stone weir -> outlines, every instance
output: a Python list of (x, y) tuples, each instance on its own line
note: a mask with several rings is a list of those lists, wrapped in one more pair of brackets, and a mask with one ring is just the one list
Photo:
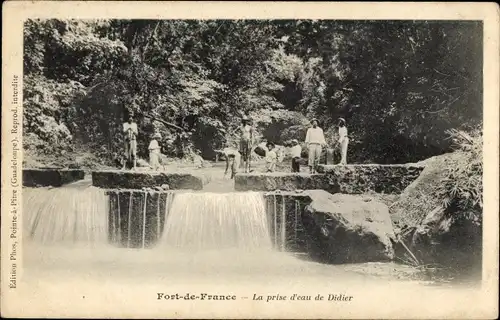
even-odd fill
[(173, 193), (168, 191), (159, 191), (125, 190), (122, 189), (118, 190), (107, 190), (106, 194), (109, 200), (108, 225), (108, 238), (109, 242), (119, 247), (132, 248), (149, 248), (156, 244), (162, 235), (169, 207), (172, 201)]
[(115, 170), (111, 171), (92, 171), (92, 185), (104, 189), (109, 201), (108, 208), (108, 242), (120, 247), (131, 248), (147, 248), (156, 244), (162, 234), (168, 210), (173, 198), (173, 191), (178, 190), (202, 190), (206, 177), (183, 173), (146, 172), (134, 171), (124, 171)]
[(391, 194), (399, 194), (419, 176), (424, 167), (411, 165), (378, 165), (320, 165), (318, 170), (319, 174), (295, 173), (240, 173), (235, 176), (235, 190), (240, 191), (266, 191), (281, 190), (285, 191), (302, 190), (312, 190), (319, 189), (327, 191), (331, 193), (358, 194), (373, 192)]
[[(266, 213), (269, 236), (275, 250), (308, 254), (314, 260), (329, 263), (352, 263), (386, 261), (394, 259), (394, 251), (392, 246), (393, 230), (387, 206), (371, 197), (358, 195), (331, 194), (323, 190), (306, 190), (308, 191), (272, 192), (262, 193), (266, 203)], [(164, 235), (165, 222), (169, 217), (171, 205), (177, 193), (173, 191), (116, 189), (106, 191), (109, 203), (108, 224), (109, 228), (108, 239), (111, 244), (125, 248), (149, 248), (155, 246)]]
[(391, 240), (394, 236), (388, 207), (374, 198), (360, 195), (331, 194), (322, 190), (308, 190), (300, 192), (271, 192), (265, 193), (267, 205), (267, 213), (271, 239), (275, 248), (281, 251), (286, 251), (306, 253), (313, 259), (320, 262), (337, 264), (344, 263), (353, 263), (387, 261), (394, 259), (394, 251)]
[(168, 184), (169, 189), (182, 189), (199, 190), (203, 189), (204, 181), (203, 177), (185, 173), (144, 172), (136, 171), (126, 171), (113, 170), (109, 171), (96, 171), (92, 172), (92, 185), (98, 187), (108, 189), (134, 189), (153, 188)]
[(80, 180), (84, 179), (85, 174), (83, 170), (75, 169), (49, 168), (41, 168), (39, 169), (23, 169), (23, 186), (28, 187), (46, 187), (48, 186), (57, 187)]

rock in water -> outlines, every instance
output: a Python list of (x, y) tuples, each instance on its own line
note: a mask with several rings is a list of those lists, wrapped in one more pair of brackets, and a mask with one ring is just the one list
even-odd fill
[(391, 241), (394, 235), (388, 207), (384, 204), (373, 199), (361, 196), (340, 194), (330, 195), (323, 193), (311, 194), (312, 202), (306, 207), (303, 217), (303, 223), (307, 234), (308, 250), (312, 257), (324, 262), (333, 263), (354, 263), (384, 261), (392, 260), (395, 256)]

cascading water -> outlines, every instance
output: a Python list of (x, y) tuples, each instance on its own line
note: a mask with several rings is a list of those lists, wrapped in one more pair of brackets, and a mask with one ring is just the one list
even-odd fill
[(107, 206), (108, 202), (104, 191), (98, 188), (89, 186), (85, 188), (27, 188), (23, 190), (23, 220), (24, 235), (27, 240), (41, 244), (66, 243), (94, 245), (107, 243), (108, 238)]
[[(259, 193), (232, 193), (146, 192), (138, 190), (104, 190), (92, 187), (66, 186), (58, 189), (36, 188), (24, 188), (23, 193), (23, 223), (25, 240), (23, 244), (24, 273), (22, 280), (28, 287), (44, 285), (51, 288), (56, 284), (74, 282), (79, 289), (84, 285), (94, 285), (93, 290), (102, 287), (103, 283), (114, 283), (122, 287), (133, 287), (147, 283), (153, 285), (164, 284), (171, 288), (176, 285), (184, 289), (187, 282), (198, 285), (204, 281), (219, 286), (221, 281), (248, 285), (273, 282), (290, 284), (307, 276), (308, 281), (318, 279), (318, 285), (357, 275), (346, 271), (344, 267), (323, 265), (296, 258), (295, 252), (302, 247), (303, 230), (298, 222), (303, 205), (288, 195), (269, 195), (265, 197)], [(141, 248), (156, 248), (151, 251)]]
[(266, 215), (265, 200), (261, 194), (250, 192), (246, 193), (179, 193), (174, 196), (172, 204), (168, 214), (161, 242), (165, 246), (184, 249), (223, 249), (227, 248), (250, 249), (268, 249), (272, 247)]

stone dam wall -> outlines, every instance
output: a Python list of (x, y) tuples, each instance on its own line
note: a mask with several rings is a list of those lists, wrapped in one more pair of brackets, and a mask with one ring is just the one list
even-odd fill
[(92, 185), (98, 187), (108, 189), (133, 189), (152, 188), (159, 187), (163, 185), (168, 185), (169, 189), (182, 189), (199, 190), (203, 189), (204, 181), (203, 177), (196, 176), (192, 174), (182, 173), (143, 172), (117, 171), (96, 171), (92, 172)]
[(23, 169), (23, 186), (28, 187), (46, 187), (50, 186), (55, 187), (60, 187), (66, 184), (80, 180), (84, 179), (85, 174), (83, 170), (73, 169), (46, 168), (44, 169)]
[(424, 168), (423, 166), (398, 165), (321, 165), (318, 170), (320, 174), (293, 173), (271, 173), (267, 174), (259, 173), (243, 173), (235, 175), (235, 191), (270, 191), (279, 190), (283, 191), (304, 190), (315, 190), (319, 189), (327, 191), (331, 193), (356, 194), (360, 194), (372, 192), (391, 194), (399, 194), (418, 177)]

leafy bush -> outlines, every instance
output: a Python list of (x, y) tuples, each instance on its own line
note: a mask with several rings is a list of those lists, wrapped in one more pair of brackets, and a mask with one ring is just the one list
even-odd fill
[(447, 169), (447, 175), (438, 190), (439, 197), (443, 199), (443, 207), (449, 211), (457, 211), (464, 212), (471, 219), (479, 223), (481, 218), (481, 214), (483, 207), (483, 191), (482, 180), (483, 172), (482, 149), (483, 142), (481, 130), (476, 130), (469, 134), (463, 131), (457, 130), (450, 130), (449, 134), (457, 150), (461, 155), (453, 165)]

